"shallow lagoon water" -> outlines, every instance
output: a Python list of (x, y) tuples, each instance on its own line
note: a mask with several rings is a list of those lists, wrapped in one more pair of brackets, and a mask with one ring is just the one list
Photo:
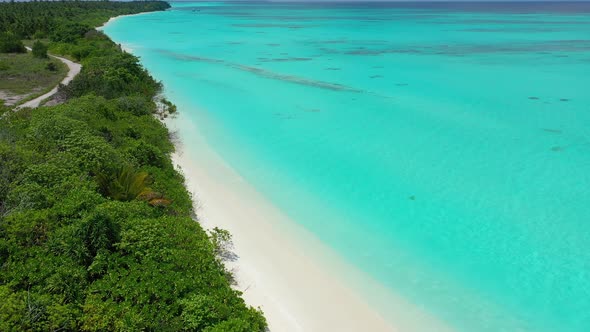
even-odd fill
[[(590, 4), (402, 4), (178, 3), (170, 11), (126, 17), (111, 22), (103, 29), (111, 38), (132, 50), (155, 77), (163, 81), (168, 97), (178, 105), (185, 118), (195, 123), (212, 147), (249, 182), (290, 217), (335, 250), (346, 260), (387, 287), (460, 331), (587, 331), (590, 324), (590, 17)], [(183, 133), (185, 147), (190, 148), (190, 133)]]

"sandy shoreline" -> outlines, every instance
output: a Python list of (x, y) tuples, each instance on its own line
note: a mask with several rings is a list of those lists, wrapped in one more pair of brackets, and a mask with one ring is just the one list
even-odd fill
[[(347, 264), (313, 235), (288, 218), (250, 185), (210, 147), (191, 121), (183, 118), (183, 112), (190, 112), (182, 105), (178, 105), (180, 113), (177, 119), (169, 119), (165, 122), (170, 131), (179, 133), (180, 141), (176, 143), (176, 152), (172, 157), (174, 165), (184, 174), (186, 187), (193, 195), (193, 201), (201, 225), (207, 229), (218, 227), (228, 230), (233, 235), (234, 251), (238, 258), (225, 264), (233, 272), (246, 303), (262, 309), (272, 332), (324, 332), (328, 331), (351, 332), (422, 331), (436, 332), (450, 331), (445, 325), (429, 316), (415, 306), (408, 303), (353, 267)], [(106, 25), (128, 14), (110, 19)], [(190, 133), (190, 140), (184, 137)], [(371, 298), (371, 305), (366, 301)]]
[[(173, 164), (185, 175), (187, 189), (192, 193), (200, 223), (206, 228), (220, 227), (231, 232), (235, 246), (234, 251), (239, 259), (225, 264), (233, 270), (244, 299), (248, 304), (262, 309), (272, 331), (373, 331), (422, 331), (426, 325), (429, 331), (448, 331), (444, 324), (437, 322), (413, 306), (389, 292), (359, 271), (348, 266), (316, 238), (285, 216), (250, 185), (213, 151), (189, 120), (179, 119), (165, 121), (169, 129), (180, 134), (180, 142), (173, 157)], [(344, 280), (362, 283), (364, 290), (371, 294), (384, 310), (377, 310)], [(190, 142), (183, 138), (183, 133), (190, 132)], [(189, 150), (183, 144), (190, 144)]]
[(141, 15), (153, 13), (154, 12), (142, 12), (144, 13), (129, 14), (125, 15), (121, 15), (109, 18), (109, 20), (107, 21), (102, 25), (95, 27), (96, 30), (101, 31), (107, 25), (119, 19), (124, 17), (131, 16)]
[[(395, 331), (390, 325), (350, 290), (323, 270), (314, 260), (307, 257), (283, 231), (272, 223), (285, 224), (285, 217), (251, 187), (200, 139), (190, 142), (190, 151), (182, 146), (177, 146), (177, 152), (173, 156), (174, 165), (179, 166), (186, 178), (186, 185), (193, 194), (201, 224), (206, 228), (219, 227), (229, 230), (232, 234), (237, 261), (225, 263), (235, 273), (239, 289), (244, 292), (243, 296), (247, 303), (263, 310), (272, 331)], [(176, 119), (166, 123), (173, 131)], [(191, 153), (198, 155), (197, 159)]]

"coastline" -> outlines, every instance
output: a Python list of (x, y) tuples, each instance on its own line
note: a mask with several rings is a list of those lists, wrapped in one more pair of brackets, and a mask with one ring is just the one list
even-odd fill
[[(568, 324), (574, 329), (583, 317), (575, 315), (576, 307), (584, 307), (584, 299), (567, 303), (562, 303), (562, 299), (578, 299), (574, 293), (584, 289), (584, 280), (574, 273), (569, 273), (568, 267), (579, 267), (583, 265), (582, 259), (574, 255), (568, 255), (575, 246), (564, 245), (563, 248), (557, 245), (550, 249), (565, 249), (563, 255), (550, 256), (545, 260), (536, 262), (537, 272), (547, 271), (556, 273), (546, 280), (541, 278), (530, 283), (519, 282), (525, 279), (526, 274), (513, 273), (516, 277), (510, 286), (520, 286), (525, 290), (521, 292), (515, 287), (507, 287), (502, 290), (511, 291), (515, 294), (511, 299), (527, 293), (534, 294), (528, 298), (535, 298), (538, 293), (540, 302), (523, 303), (531, 308), (521, 309), (514, 306), (508, 306), (507, 312), (491, 310), (486, 310), (485, 301), (473, 302), (465, 300), (466, 305), (461, 305), (459, 295), (472, 295), (468, 292), (462, 293), (458, 291), (469, 290), (469, 273), (463, 273), (466, 278), (454, 284), (466, 286), (463, 288), (457, 287), (457, 292), (448, 291), (444, 295), (451, 299), (441, 309), (452, 308), (452, 318), (434, 306), (430, 307), (428, 301), (431, 297), (416, 297), (405, 288), (394, 282), (399, 275), (403, 275), (404, 269), (392, 259), (397, 250), (382, 250), (371, 252), (376, 257), (383, 253), (384, 260), (379, 262), (392, 264), (369, 264), (371, 260), (359, 261), (355, 256), (353, 262), (358, 262), (362, 269), (353, 264), (348, 263), (347, 255), (354, 250), (344, 251), (342, 256), (334, 248), (342, 248), (338, 242), (327, 242), (340, 237), (334, 237), (335, 232), (309, 232), (306, 227), (312, 229), (327, 222), (332, 222), (336, 225), (344, 223), (338, 218), (322, 218), (319, 213), (309, 206), (294, 210), (292, 206), (286, 204), (280, 190), (292, 193), (288, 198), (295, 201), (308, 199), (307, 195), (294, 195), (290, 188), (280, 187), (274, 196), (273, 191), (262, 191), (266, 182), (259, 187), (259, 182), (273, 172), (273, 168), (269, 167), (269, 172), (257, 172), (258, 176), (250, 177), (251, 171), (246, 165), (235, 161), (232, 148), (245, 148), (238, 139), (236, 144), (224, 145), (226, 128), (222, 127), (217, 131), (213, 131), (203, 122), (198, 119), (218, 110), (215, 103), (202, 103), (208, 108), (201, 108), (197, 106), (211, 95), (227, 98), (233, 96), (233, 91), (224, 92), (220, 86), (210, 86), (209, 95), (203, 95), (204, 99), (189, 99), (189, 103), (182, 103), (187, 91), (174, 95), (180, 83), (189, 86), (193, 81), (180, 79), (185, 68), (177, 67), (159, 66), (153, 62), (157, 57), (150, 57), (151, 53), (143, 53), (143, 47), (153, 47), (157, 45), (150, 45), (140, 26), (138, 26), (139, 33), (128, 40), (133, 42), (126, 44), (127, 38), (120, 38), (121, 43), (111, 48), (117, 52), (122, 50), (128, 53), (145, 54), (146, 58), (144, 65), (153, 65), (153, 73), (165, 79), (171, 89), (170, 100), (179, 103), (179, 117), (162, 121), (172, 134), (180, 133), (178, 141), (175, 136), (167, 135), (167, 130), (161, 131), (160, 141), (174, 144), (175, 149), (167, 149), (166, 157), (168, 170), (176, 169), (184, 175), (183, 179), (176, 178), (176, 186), (184, 193), (183, 200), (172, 199), (173, 204), (182, 201), (186, 217), (183, 226), (170, 233), (169, 238), (178, 238), (182, 231), (201, 225), (205, 230), (219, 227), (229, 230), (234, 239), (235, 247), (232, 251), (236, 256), (229, 261), (222, 262), (236, 278), (236, 284), (230, 287), (240, 290), (247, 306), (243, 306), (243, 300), (235, 301), (242, 307), (260, 307), (268, 320), (271, 331), (366, 331), (446, 331), (451, 329), (434, 318), (438, 313), (459, 328), (461, 323), (472, 320), (483, 329), (495, 330), (494, 323), (499, 322), (498, 326), (511, 326), (515, 329), (530, 321), (532, 325), (543, 326), (544, 314), (548, 317), (546, 321), (550, 323), (563, 323), (566, 329)], [(561, 152), (565, 147), (566, 153), (577, 152), (578, 145), (568, 141), (578, 128), (558, 121), (553, 121), (550, 128), (541, 127), (542, 134), (555, 139), (548, 143), (560, 145), (551, 145), (551, 152)], [(527, 253), (534, 252), (537, 258), (536, 243), (532, 242), (522, 246), (508, 247), (507, 253), (515, 253), (512, 257), (499, 253), (498, 260), (515, 257), (508, 265), (512, 267), (512, 263), (527, 262)], [(363, 253), (365, 248), (371, 248), (375, 238), (362, 231), (370, 229), (370, 223), (358, 227), (354, 232), (341, 233), (343, 238), (352, 233), (359, 239), (366, 239), (366, 243), (359, 240), (358, 253)], [(224, 77), (222, 73), (202, 71), (197, 68), (192, 75), (220, 84), (227, 84), (231, 75)], [(577, 168), (570, 167), (575, 160), (568, 159), (572, 154), (559, 153), (556, 159), (563, 155), (563, 160), (557, 160), (554, 164), (547, 158), (549, 167), (556, 165), (566, 167), (574, 173)], [(104, 21), (101, 26), (95, 28), (100, 31), (110, 31), (109, 23), (114, 22), (118, 25), (133, 21), (133, 19), (117, 21), (124, 16), (138, 15), (147, 13), (116, 16)], [(566, 110), (573, 114), (583, 96), (578, 96), (574, 91), (572, 96), (564, 94), (569, 99), (558, 99), (562, 102), (567, 101)], [(543, 281), (557, 280), (561, 276), (568, 288), (543, 288)], [(358, 206), (356, 217), (361, 223), (371, 216), (372, 208)], [(515, 237), (522, 239), (518, 232), (504, 232), (499, 244), (509, 243)], [(202, 271), (199, 265), (200, 259), (190, 259), (198, 264), (186, 270), (184, 280), (200, 280), (194, 277), (186, 278), (191, 272)], [(391, 274), (383, 276), (379, 271), (375, 272), (372, 268), (382, 266), (393, 267)], [(443, 275), (431, 274), (435, 287), (446, 282)], [(246, 97), (253, 97), (259, 100), (270, 100), (253, 90), (245, 93)], [(465, 252), (480, 252), (476, 250), (457, 250), (455, 257), (462, 258), (478, 257), (475, 255), (461, 255)], [(348, 190), (333, 190), (331, 195), (326, 192), (319, 197), (337, 197), (339, 193), (348, 193)], [(419, 255), (408, 257), (407, 262), (419, 263), (423, 261), (427, 261), (428, 257), (421, 259)], [(559, 316), (559, 307), (560, 303), (564, 307), (575, 314)], [(330, 124), (323, 123), (317, 126), (320, 135), (326, 133)], [(524, 322), (502, 323), (511, 320), (511, 312), (516, 317), (525, 317)], [(363, 271), (372, 271), (382, 282), (390, 287), (385, 287)], [(529, 97), (528, 100), (550, 99), (545, 94), (535, 93), (538, 97)], [(299, 211), (309, 211), (310, 219), (296, 217)], [(453, 247), (458, 243), (462, 243), (460, 238), (449, 238), (447, 242)], [(241, 122), (228, 122), (228, 126), (235, 125), (232, 129), (243, 129)], [(281, 156), (282, 151), (270, 150), (265, 156)], [(182, 46), (190, 44), (187, 38), (179, 37), (178, 43)], [(543, 232), (531, 232), (533, 239), (542, 239)], [(414, 302), (407, 301), (395, 294), (407, 294)], [(241, 111), (241, 108), (226, 108), (220, 107), (221, 111), (229, 110), (230, 112)], [(254, 119), (250, 124), (265, 124), (265, 119)], [(171, 282), (174, 278), (161, 278), (160, 285)], [(402, 183), (403, 179), (393, 177), (391, 182), (395, 184)], [(490, 280), (496, 279), (494, 273), (486, 273), (485, 277)], [(522, 139), (534, 138), (541, 135), (525, 134)], [(382, 177), (377, 177), (376, 183), (379, 187), (383, 186)], [(194, 207), (195, 215), (189, 218), (191, 203)], [(492, 292), (487, 292), (485, 300), (491, 299), (493, 304)], [(292, 103), (287, 98), (281, 105), (285, 107)], [(186, 191), (197, 194), (190, 198), (186, 196)], [(550, 123), (553, 117), (548, 116), (542, 120)], [(540, 186), (544, 190), (553, 188), (548, 180), (548, 187)], [(531, 249), (523, 254), (515, 249)], [(173, 302), (180, 300), (177, 294), (172, 296)], [(316, 160), (311, 165), (317, 166), (324, 164)], [(174, 223), (164, 222), (163, 227), (170, 227)], [(287, 217), (286, 212), (295, 212), (293, 217)], [(561, 262), (572, 263), (564, 269)], [(151, 82), (157, 78), (149, 77), (144, 81)], [(376, 187), (372, 187), (369, 193), (378, 192)], [(209, 41), (218, 42), (218, 37), (214, 36)], [(386, 220), (394, 222), (402, 219), (390, 218)], [(361, 178), (360, 184), (371, 183)], [(398, 234), (403, 240), (411, 237)], [(572, 242), (581, 238), (572, 235)], [(484, 253), (498, 254), (491, 249)], [(503, 299), (498, 291), (498, 303)], [(262, 322), (262, 312), (256, 314)], [(208, 243), (207, 237), (202, 236), (203, 242)], [(222, 272), (223, 267), (216, 264), (218, 270)], [(521, 229), (527, 231), (524, 227), (530, 225), (526, 222)], [(456, 232), (456, 234), (469, 234), (469, 232)], [(423, 206), (419, 206), (417, 210), (424, 211)], [(216, 147), (224, 147), (231, 146), (228, 150)], [(226, 284), (225, 291), (229, 290), (230, 285)], [(162, 302), (156, 300), (156, 305), (160, 306)], [(28, 299), (29, 290), (24, 288)], [(562, 260), (551, 260), (561, 256)], [(487, 286), (484, 282), (476, 286)], [(276, 103), (272, 108), (282, 106)], [(312, 195), (322, 193), (321, 189)], [(498, 240), (498, 237), (489, 237), (493, 240)], [(541, 309), (535, 311), (535, 304)], [(274, 165), (269, 162), (264, 167)], [(336, 243), (333, 248), (328, 243)], [(510, 271), (509, 267), (500, 271)], [(559, 134), (565, 133), (562, 140)], [(539, 139), (542, 145), (546, 140)], [(368, 254), (362, 257), (373, 258)], [(206, 45), (204, 41), (196, 43)], [(477, 241), (479, 237), (470, 237)], [(567, 274), (575, 276), (569, 279)], [(578, 200), (573, 200), (572, 207)], [(463, 263), (458, 258), (456, 263)], [(568, 103), (572, 97), (574, 102)], [(541, 251), (539, 257), (546, 252)], [(569, 261), (573, 256), (577, 259)], [(527, 301), (527, 297), (519, 297)], [(550, 308), (549, 300), (553, 301)], [(451, 198), (456, 195), (446, 195)], [(415, 196), (409, 196), (412, 201)], [(476, 272), (480, 269), (470, 269)], [(206, 290), (211, 285), (205, 285)], [(419, 289), (429, 289), (427, 286)], [(569, 295), (559, 297), (559, 294)], [(571, 196), (563, 195), (566, 199)], [(243, 110), (250, 110), (246, 106)], [(248, 116), (248, 112), (241, 112)], [(154, 140), (156, 146), (159, 141)], [(532, 153), (538, 155), (537, 150)], [(316, 220), (312, 224), (309, 220)], [(493, 231), (490, 235), (497, 235)], [(566, 231), (564, 235), (571, 235)], [(488, 317), (492, 318), (488, 324)], [(152, 98), (154, 93), (147, 97)], [(365, 158), (356, 158), (361, 161)], [(172, 44), (170, 50), (175, 48)], [(270, 86), (270, 91), (275, 89)], [(332, 230), (339, 229), (335, 226)], [(225, 294), (221, 299), (226, 299)], [(266, 324), (260, 323), (259, 327)], [(547, 324), (547, 329), (552, 326)], [(248, 148), (244, 152), (249, 153)], [(156, 262), (155, 266), (161, 265)], [(416, 195), (421, 198), (421, 194)], [(232, 293), (232, 298), (236, 296)]]
[(109, 18), (108, 20), (101, 25), (94, 28), (97, 30), (100, 31), (107, 25), (119, 19), (124, 17), (131, 16), (141, 15), (153, 13), (154, 12), (143, 12), (141, 13), (131, 14), (121, 15)]
[[(236, 288), (243, 293), (242, 297), (248, 305), (260, 308), (267, 320), (270, 331), (298, 332), (303, 331), (369, 331), (373, 332), (406, 331), (416, 331), (443, 332), (452, 331), (447, 325), (392, 292), (355, 267), (348, 264), (314, 235), (286, 216), (233, 169), (211, 148), (196, 126), (188, 119), (183, 120), (183, 107), (177, 104), (180, 111), (176, 117), (162, 121), (171, 133), (179, 133), (180, 139), (174, 143), (176, 152), (171, 156), (173, 165), (185, 178), (185, 186), (193, 196), (194, 208), (203, 229), (221, 228), (231, 232), (234, 247), (232, 251), (238, 259), (223, 262), (232, 273), (236, 281)], [(100, 30), (108, 24), (122, 17), (149, 13), (115, 16), (96, 29)], [(188, 142), (182, 135), (191, 132), (190, 149), (184, 147)], [(134, 53), (132, 49), (121, 44), (122, 49), (129, 53)]]
[[(247, 304), (261, 308), (267, 320), (271, 331), (420, 331), (427, 327), (429, 331), (450, 331), (451, 329), (389, 291), (353, 267), (348, 265), (314, 236), (286, 216), (250, 185), (209, 146), (191, 121), (181, 121), (182, 111), (177, 118), (164, 121), (170, 131), (179, 133), (180, 137), (172, 157), (174, 166), (185, 176), (185, 185), (192, 194), (199, 223), (206, 229), (218, 227), (228, 230), (232, 235), (236, 260), (225, 262), (226, 267), (233, 272), (237, 283), (236, 288), (243, 292), (243, 297)], [(369, 304), (361, 294), (361, 290), (353, 288), (352, 284), (361, 286), (363, 293), (369, 293), (373, 303)], [(187, 142), (182, 135), (191, 131), (190, 150), (183, 147)], [(387, 309), (382, 305), (377, 307), (376, 303), (387, 304)]]
[[(201, 224), (206, 229), (218, 227), (228, 230), (232, 235), (236, 260), (225, 262), (227, 268), (233, 272), (237, 282), (237, 288), (243, 292), (243, 297), (248, 304), (262, 309), (271, 331), (326, 331), (330, 330), (347, 331), (397, 331), (337, 279), (332, 278), (318, 264), (295, 245), (294, 241), (285, 235), (278, 225), (288, 222), (284, 216), (251, 187), (232, 169), (200, 138), (191, 141), (190, 151), (180, 144), (176, 145), (177, 152), (173, 156), (173, 164), (184, 174), (186, 187), (193, 195), (193, 202)], [(167, 121), (168, 130), (174, 131), (174, 125), (179, 119)]]

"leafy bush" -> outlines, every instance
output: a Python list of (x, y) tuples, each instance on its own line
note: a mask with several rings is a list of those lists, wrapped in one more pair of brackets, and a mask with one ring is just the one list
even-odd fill
[[(170, 7), (168, 3), (161, 1), (124, 2), (104, 1), (61, 1), (57, 2), (41, 1), (30, 2), (12, 1), (0, 2), (0, 31), (12, 31), (21, 37), (39, 39), (51, 35), (53, 31), (61, 30), (64, 23), (77, 23), (84, 26), (91, 27), (100, 25), (113, 16), (160, 10), (164, 10)], [(70, 31), (76, 33), (75, 29)]]
[(77, 40), (85, 35), (88, 31), (92, 29), (90, 26), (76, 22), (69, 22), (64, 24), (59, 25), (53, 32), (51, 36), (51, 40), (57, 42), (73, 43)]
[(84, 243), (84, 246), (92, 258), (97, 255), (100, 250), (113, 250), (115, 243), (120, 242), (120, 226), (108, 215), (99, 213), (95, 213), (87, 220), (81, 224), (80, 231), (80, 237)]
[(216, 227), (208, 232), (210, 238), (213, 245), (215, 254), (219, 257), (225, 258), (230, 255), (233, 248), (233, 243), (231, 234), (229, 231)]
[(39, 58), (48, 58), (47, 52), (48, 48), (47, 45), (46, 45), (39, 41), (35, 41), (34, 45), (33, 43), (32, 52), (33, 56)]
[(140, 96), (126, 96), (120, 97), (117, 101), (117, 105), (120, 109), (133, 114), (137, 116), (146, 115), (150, 115), (155, 112), (154, 104), (148, 101)]
[(152, 190), (146, 186), (148, 186), (148, 172), (138, 172), (128, 165), (126, 165), (111, 171), (104, 171), (98, 174), (97, 178), (101, 192), (106, 196), (119, 201), (130, 201), (149, 194)]
[(25, 53), (26, 50), (21, 40), (14, 34), (10, 32), (0, 32), (0, 53)]
[(58, 69), (54, 62), (48, 62), (46, 66), (46, 69), (49, 71), (55, 72)]
[(161, 88), (161, 84), (154, 81), (148, 73), (141, 66), (137, 57), (127, 53), (117, 52), (108, 56), (104, 56), (90, 57), (84, 64), (83, 70), (78, 76), (66, 89), (68, 97), (78, 97), (83, 95), (89, 91), (93, 91), (97, 95), (103, 96), (108, 99), (130, 96), (154, 96)]

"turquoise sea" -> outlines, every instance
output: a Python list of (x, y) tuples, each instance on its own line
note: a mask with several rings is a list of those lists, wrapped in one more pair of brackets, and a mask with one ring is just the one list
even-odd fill
[[(263, 3), (259, 2), (203, 3), (174, 3), (171, 10), (121, 18), (107, 25), (104, 32), (136, 54), (151, 73), (165, 84), (166, 94), (224, 160), (276, 206), (351, 263), (388, 288), (460, 331), (590, 331), (590, 3)], [(191, 133), (183, 133), (184, 145), (189, 149)]]

